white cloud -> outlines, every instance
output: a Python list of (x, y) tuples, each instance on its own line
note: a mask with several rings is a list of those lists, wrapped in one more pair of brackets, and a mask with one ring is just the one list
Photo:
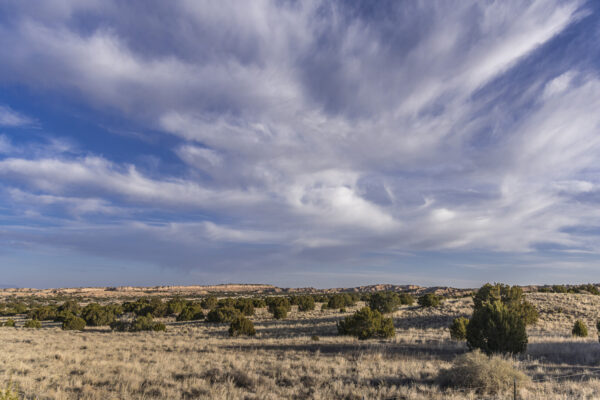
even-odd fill
[[(135, 7), (102, 1), (83, 10), (67, 0), (58, 11), (42, 10), (32, 17), (27, 10), (8, 28), (0, 28), (0, 79), (65, 93), (102, 110), (108, 109), (143, 126), (164, 132), (174, 143), (172, 149), (184, 166), (178, 176), (109, 161), (110, 156), (68, 157), (59, 149), (50, 154), (17, 153), (8, 141), (0, 141), (0, 151), (10, 156), (0, 161), (0, 175), (32, 203), (76, 203), (80, 214), (109, 211), (114, 204), (161, 212), (192, 211), (203, 214), (187, 226), (174, 222), (155, 229), (142, 220), (133, 228), (182, 240), (186, 237), (216, 243), (271, 244), (275, 242), (297, 255), (332, 248), (331, 254), (430, 249), (472, 249), (530, 251), (541, 243), (594, 248), (592, 241), (566, 232), (566, 228), (599, 221), (592, 205), (573, 202), (573, 196), (597, 192), (596, 161), (600, 155), (599, 138), (600, 80), (567, 63), (556, 70), (542, 64), (537, 75), (520, 74), (511, 81), (497, 82), (581, 17), (581, 1), (538, 1), (415, 3), (409, 13), (391, 10), (389, 20), (369, 21), (370, 15), (355, 16), (342, 5), (318, 1), (293, 4), (274, 2), (221, 2), (209, 5), (188, 1), (175, 2), (160, 10), (171, 22), (168, 33), (160, 29), (150, 41), (144, 20), (120, 19)], [(95, 22), (82, 31), (69, 22), (82, 12), (88, 13)], [(206, 222), (217, 217), (228, 223)]]
[(33, 124), (34, 122), (33, 120), (15, 111), (8, 107), (0, 105), (0, 126), (11, 127), (17, 127), (29, 125)]

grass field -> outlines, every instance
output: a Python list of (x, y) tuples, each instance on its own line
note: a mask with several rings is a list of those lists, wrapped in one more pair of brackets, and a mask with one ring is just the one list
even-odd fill
[[(397, 334), (393, 339), (360, 341), (354, 338), (338, 336), (335, 323), (361, 305), (344, 313), (334, 310), (299, 312), (294, 309), (286, 320), (274, 321), (265, 309), (259, 309), (253, 319), (257, 332), (256, 337), (229, 338), (228, 325), (199, 322), (178, 323), (171, 319), (162, 320), (167, 324), (167, 332), (115, 333), (106, 328), (88, 328), (83, 332), (62, 331), (57, 323), (44, 323), (42, 330), (0, 327), (0, 382), (14, 382), (24, 398), (55, 399), (386, 399), (463, 399), (496, 398), (473, 391), (441, 388), (438, 382), (439, 370), (450, 367), (456, 357), (467, 351), (466, 343), (451, 341), (447, 327), (454, 317), (471, 314), (472, 299), (466, 298), (446, 299), (441, 307), (425, 309), (417, 306), (403, 306), (393, 314)], [(600, 295), (531, 293), (526, 296), (540, 312), (540, 321), (529, 329), (528, 351), (513, 362), (533, 380), (517, 388), (521, 399), (600, 399), (600, 349), (594, 324), (600, 311)], [(571, 338), (571, 328), (576, 319), (583, 319), (590, 329), (590, 338)], [(504, 392), (497, 398), (508, 398)]]

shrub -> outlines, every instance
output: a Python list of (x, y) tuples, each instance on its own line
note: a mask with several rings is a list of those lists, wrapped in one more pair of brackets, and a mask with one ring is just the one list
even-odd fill
[(86, 325), (86, 323), (84, 319), (73, 315), (71, 314), (65, 318), (62, 325), (62, 329), (65, 330), (78, 330), (83, 331)]
[(266, 299), (266, 303), (270, 312), (272, 313), (275, 319), (286, 319), (287, 315), (291, 308), (291, 305), (288, 299), (284, 297), (270, 297)]
[(252, 298), (253, 304), (255, 308), (263, 308), (267, 306), (267, 305), (264, 299), (256, 297), (257, 298)]
[(19, 400), (18, 390), (15, 386), (11, 381), (9, 381), (4, 388), (0, 388), (0, 400)]
[(276, 319), (283, 319), (287, 318), (288, 310), (289, 310), (287, 307), (283, 306), (277, 306), (272, 309), (273, 317)]
[[(598, 319), (596, 324), (596, 328), (598, 332), (598, 337), (600, 342), (600, 319)], [(5, 322), (5, 326), (7, 326), (6, 324)], [(14, 321), (13, 322), (14, 324)]]
[(202, 308), (199, 304), (189, 304), (184, 306), (184, 307), (179, 314), (176, 319), (178, 321), (184, 321), (201, 320), (205, 318)]
[(410, 294), (406, 293), (401, 293), (399, 294), (400, 304), (405, 305), (410, 305), (414, 304), (414, 299)]
[(231, 322), (229, 330), (229, 336), (237, 336), (241, 335), (254, 336), (256, 333), (253, 323), (247, 318), (241, 315)]
[(107, 306), (102, 306), (96, 303), (90, 303), (84, 307), (81, 313), (81, 317), (85, 320), (86, 324), (90, 326), (106, 326), (111, 324), (115, 320), (117, 316), (118, 308), (109, 305)]
[(391, 292), (379, 292), (371, 295), (368, 302), (369, 307), (373, 310), (377, 310), (381, 313), (390, 313), (396, 310), (396, 309), (400, 304), (400, 300), (399, 296), (395, 293)]
[(525, 322), (526, 325), (534, 324), (539, 319), (539, 313), (532, 304), (524, 300), (522, 289), (516, 286), (510, 286), (502, 284), (498, 284), (492, 285), (488, 283), (479, 289), (473, 298), (475, 310), (480, 307), (485, 303), (490, 302), (499, 301), (512, 310), (518, 313)]
[(72, 300), (66, 300), (62, 305), (58, 307), (58, 312), (69, 313), (76, 315), (80, 313), (82, 308), (81, 307), (76, 301)]
[(176, 314), (179, 315), (185, 307), (186, 306), (186, 302), (182, 299), (180, 297), (176, 297), (171, 299), (166, 303), (167, 309), (167, 313), (170, 315)]
[(348, 293), (344, 293), (340, 294), (335, 294), (329, 298), (327, 304), (327, 308), (332, 309), (338, 309), (346, 307), (355, 306), (356, 301), (354, 297)]
[(131, 324), (128, 330), (133, 332), (144, 331), (165, 331), (166, 327), (163, 323), (155, 322), (153, 321), (152, 317), (148, 316), (138, 316)]
[(443, 299), (439, 296), (436, 295), (432, 293), (428, 293), (419, 297), (417, 301), (420, 306), (425, 307), (435, 307), (439, 306), (442, 302)]
[(110, 324), (110, 326), (111, 330), (115, 331), (124, 332), (128, 331), (130, 327), (131, 324), (129, 322), (118, 320), (114, 321)]
[(206, 321), (214, 323), (230, 323), (234, 321), (240, 314), (239, 310), (231, 307), (219, 307), (210, 311), (207, 315)]
[(469, 319), (464, 317), (455, 318), (449, 328), (450, 332), (451, 338), (455, 340), (465, 340), (467, 337), (467, 328), (469, 323)]
[(42, 325), (40, 321), (35, 319), (30, 319), (26, 321), (24, 325), (25, 328), (31, 328), (38, 329), (42, 327)]
[(499, 301), (492, 302), (494, 303), (487, 302), (475, 309), (467, 327), (467, 341), (470, 348), (478, 348), (487, 354), (498, 353), (520, 353), (526, 350), (527, 343), (526, 324), (518, 313), (512, 310)]
[(16, 325), (15, 321), (11, 318), (9, 318), (4, 322), (3, 326), (8, 327), (15, 327)]
[(255, 310), (254, 307), (254, 302), (249, 298), (238, 298), (235, 302), (234, 307), (240, 311), (243, 315), (250, 316), (254, 315)]
[(450, 369), (442, 370), (438, 376), (438, 383), (444, 387), (450, 386), (462, 389), (477, 389), (478, 392), (494, 394), (504, 392), (512, 388), (515, 380), (521, 387), (530, 380), (524, 373), (516, 369), (510, 360), (504, 357), (498, 356), (493, 356), (489, 357), (477, 350), (458, 356)]
[(201, 301), (201, 305), (203, 309), (211, 310), (217, 307), (218, 303), (217, 297), (213, 296), (208, 296)]
[(57, 308), (53, 306), (43, 306), (30, 310), (28, 313), (28, 317), (31, 319), (40, 321), (51, 320), (55, 319), (57, 312)]
[(566, 287), (562, 285), (553, 285), (552, 287), (552, 291), (555, 293), (567, 293), (568, 291)]
[(314, 341), (319, 341), (320, 339), (318, 335), (313, 335), (312, 337), (311, 335), (311, 340)]
[(372, 338), (387, 338), (395, 336), (395, 327), (394, 329), (392, 318), (384, 318), (382, 314), (377, 310), (373, 310), (368, 307), (364, 307), (352, 315), (337, 323), (337, 327), (339, 335), (348, 335), (357, 337), (361, 340)]
[(587, 337), (588, 335), (588, 331), (587, 327), (583, 321), (579, 320), (577, 320), (574, 324), (572, 331), (572, 335), (574, 336), (581, 337)]
[(307, 311), (311, 311), (315, 309), (315, 302), (313, 297), (311, 296), (300, 296), (297, 301), (298, 309), (298, 310), (303, 312)]

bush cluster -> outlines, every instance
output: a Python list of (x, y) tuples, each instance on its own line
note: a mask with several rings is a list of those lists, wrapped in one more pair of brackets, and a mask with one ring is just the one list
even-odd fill
[(72, 314), (71, 314), (67, 316), (66, 316), (63, 322), (62, 327), (63, 330), (77, 330), (82, 331), (84, 330), (86, 325), (86, 321), (82, 318), (76, 316)]
[(110, 324), (111, 329), (115, 331), (126, 332), (153, 331), (166, 331), (166, 326), (162, 323), (158, 322), (154, 322), (151, 316), (138, 316), (135, 320), (131, 322), (118, 320), (114, 321)]
[(373, 310), (368, 307), (364, 307), (352, 315), (337, 323), (337, 327), (339, 335), (348, 335), (357, 337), (359, 340), (363, 340), (371, 338), (387, 338), (395, 336), (395, 329), (393, 323), (392, 318), (384, 318), (382, 314), (377, 310)]
[(42, 328), (42, 325), (40, 321), (35, 319), (29, 319), (24, 323), (24, 327), (27, 328), (31, 328), (38, 329)]
[(267, 297), (266, 302), (268, 309), (273, 315), (274, 319), (285, 319), (288, 313), (291, 309), (290, 301), (286, 297), (282, 297), (278, 296), (279, 297)]
[(81, 316), (89, 326), (107, 326), (116, 320), (117, 317), (123, 313), (121, 306), (115, 304), (111, 304), (103, 306), (97, 303), (90, 303), (83, 308), (81, 312)]
[(254, 336), (256, 333), (253, 323), (247, 318), (240, 314), (235, 320), (231, 322), (229, 329), (229, 336), (237, 336), (241, 335)]
[(216, 323), (231, 323), (241, 314), (240, 311), (232, 307), (218, 307), (213, 309), (207, 314), (206, 319), (207, 322)]
[(305, 296), (297, 296), (292, 303), (298, 306), (298, 310), (302, 312), (311, 311), (315, 309), (315, 301), (313, 297), (314, 296), (307, 295), (303, 295)]
[(439, 306), (442, 302), (443, 298), (432, 293), (428, 293), (419, 297), (417, 301), (420, 306), (423, 307), (435, 307)]
[(176, 319), (178, 321), (188, 321), (201, 320), (205, 317), (204, 313), (200, 304), (196, 303), (188, 303), (183, 306)]
[(16, 325), (15, 321), (11, 318), (9, 318), (4, 322), (2, 326), (7, 327), (15, 327)]
[(332, 295), (329, 299), (327, 303), (326, 308), (331, 309), (339, 309), (354, 306), (359, 299), (358, 295), (354, 293), (340, 293)]

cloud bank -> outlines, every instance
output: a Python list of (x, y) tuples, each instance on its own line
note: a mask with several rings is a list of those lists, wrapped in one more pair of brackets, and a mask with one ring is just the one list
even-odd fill
[[(7, 1), (0, 8), (0, 85), (27, 88), (49, 112), (53, 97), (84, 107), (89, 119), (136, 127), (137, 146), (127, 143), (130, 161), (118, 155), (124, 139), (109, 129), (98, 132), (110, 146), (99, 147), (89, 135), (65, 125), (59, 132), (44, 129), (44, 118), (18, 109), (10, 96), (0, 99), (0, 127), (11, 127), (0, 139), (0, 173), (4, 222), (0, 235), (8, 246), (56, 247), (77, 253), (145, 263), (182, 271), (202, 271), (231, 282), (241, 270), (249, 276), (270, 278), (317, 266), (335, 274), (352, 267), (365, 273), (383, 268), (389, 274), (410, 271), (410, 256), (431, 253), (541, 254), (549, 249), (570, 254), (598, 254), (595, 230), (599, 226), (597, 161), (600, 154), (600, 83), (597, 61), (600, 31), (594, 5), (584, 1), (422, 2), (415, 3), (230, 1), (200, 3), (191, 1), (130, 3), (63, 1), (53, 5), (21, 1)], [(44, 134), (25, 132), (37, 120)]]

